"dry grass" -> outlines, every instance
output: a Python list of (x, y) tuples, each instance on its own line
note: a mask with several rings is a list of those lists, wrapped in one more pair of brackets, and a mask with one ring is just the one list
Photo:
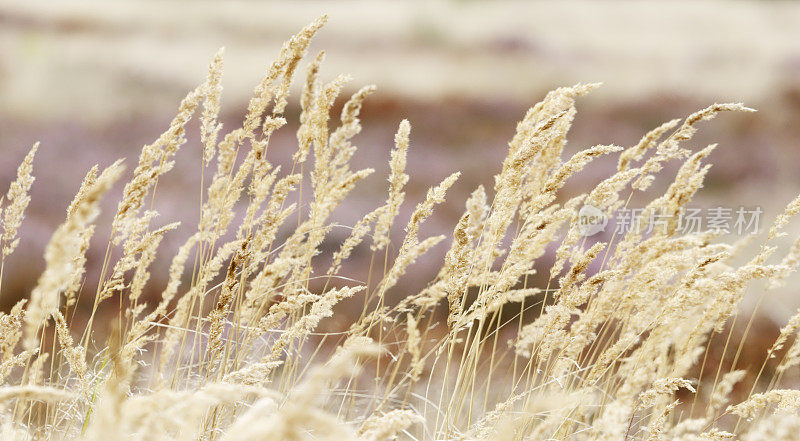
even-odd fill
[[(787, 205), (752, 256), (710, 231), (683, 235), (672, 220), (651, 231), (646, 221), (606, 242), (580, 236), (577, 211), (585, 203), (609, 213), (637, 198), (648, 199), (644, 211), (675, 218), (702, 186), (711, 147), (694, 152), (684, 147), (702, 123), (722, 112), (751, 110), (739, 104), (716, 104), (652, 131), (633, 147), (595, 146), (564, 159), (564, 149), (578, 98), (597, 86), (584, 84), (554, 90), (524, 116), (494, 177), (494, 189), (475, 188), (451, 236), (424, 237), (423, 225), (446, 198), (460, 174), (447, 176), (417, 205), (399, 238), (396, 220), (405, 195), (411, 124), (401, 121), (391, 156), (387, 200), (354, 224), (349, 237), (331, 250), (332, 214), (372, 169), (351, 170), (361, 105), (374, 88), (362, 88), (344, 105), (339, 124), (330, 124), (331, 108), (348, 79), (344, 76), (324, 84), (317, 76), (322, 55), (310, 62), (302, 92), (298, 148), (288, 168), (270, 162), (270, 135), (282, 129), (290, 85), (323, 18), (290, 39), (255, 90), (240, 127), (223, 132), (219, 121), (223, 53), (214, 56), (205, 82), (186, 96), (169, 128), (142, 152), (114, 213), (103, 261), (89, 268), (86, 257), (103, 195), (125, 175), (121, 162), (90, 170), (45, 250), (46, 268), (29, 297), (0, 317), (2, 439), (221, 439), (225, 440), (342, 439), (723, 440), (795, 439), (800, 392), (788, 388), (787, 374), (800, 362), (800, 315), (792, 318), (758, 366), (739, 365), (751, 322), (737, 308), (750, 284), (763, 296), (784, 280), (800, 261), (800, 241), (786, 251), (773, 245), (800, 208), (800, 197)], [(194, 233), (174, 254), (160, 300), (150, 303), (142, 296), (163, 238), (180, 226), (174, 223), (158, 224), (152, 207), (160, 178), (171, 170), (176, 152), (186, 141), (185, 126), (198, 114), (202, 149), (195, 154), (201, 175), (199, 219)], [(13, 254), (32, 182), (33, 147), (3, 202), (3, 265)], [(438, 245), (449, 246), (437, 275), (425, 288), (390, 301), (416, 260)], [(596, 157), (619, 156), (617, 171), (580, 195), (566, 199), (559, 190)], [(359, 282), (342, 272), (343, 264), (355, 251), (372, 253), (368, 279)], [(674, 163), (683, 164), (664, 194), (653, 194), (652, 180)], [(529, 283), (547, 249), (555, 249), (556, 262), (544, 272), (544, 286)], [(712, 363), (707, 354), (719, 344), (732, 363)], [(362, 313), (349, 316), (335, 310), (342, 301), (356, 302)], [(92, 317), (84, 324), (74, 318), (79, 305), (91, 305)], [(330, 317), (345, 324), (340, 332), (319, 332)], [(736, 321), (748, 323), (744, 335), (733, 338)], [(99, 273), (96, 287), (84, 283), (88, 271)], [(736, 387), (750, 374), (747, 388)]]

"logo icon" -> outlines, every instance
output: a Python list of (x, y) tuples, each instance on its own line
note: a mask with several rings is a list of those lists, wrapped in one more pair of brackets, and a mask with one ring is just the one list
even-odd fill
[(608, 219), (603, 211), (596, 207), (586, 204), (578, 212), (578, 228), (581, 235), (586, 237), (594, 235), (603, 231), (608, 223)]

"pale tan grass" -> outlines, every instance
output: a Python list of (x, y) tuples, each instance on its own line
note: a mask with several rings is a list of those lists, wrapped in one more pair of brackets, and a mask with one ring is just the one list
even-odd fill
[[(577, 113), (576, 100), (599, 86), (582, 83), (552, 91), (524, 115), (494, 176), (492, 192), (479, 185), (469, 196), (450, 236), (424, 237), (424, 223), (452, 200), (459, 171), (445, 177), (416, 204), (403, 232), (394, 227), (406, 197), (411, 124), (401, 121), (390, 153), (387, 195), (361, 216), (338, 246), (329, 249), (338, 210), (373, 169), (352, 170), (362, 106), (376, 88), (362, 87), (345, 102), (337, 120), (331, 112), (348, 78), (342, 75), (325, 84), (319, 76), (324, 52), (310, 61), (301, 95), (297, 147), (289, 166), (273, 164), (273, 134), (290, 124), (286, 112), (292, 81), (325, 17), (319, 18), (288, 41), (256, 87), (240, 126), (221, 133), (222, 50), (209, 63), (207, 79), (186, 96), (165, 133), (144, 147), (111, 220), (105, 254), (99, 265), (86, 267), (101, 198), (122, 175), (121, 163), (89, 170), (45, 252), (46, 268), (29, 296), (0, 317), (0, 422), (4, 439), (275, 440), (656, 440), (791, 439), (799, 426), (800, 391), (792, 388), (800, 360), (799, 317), (794, 315), (780, 331), (757, 371), (739, 360), (754, 319), (750, 316), (741, 339), (733, 332), (748, 290), (764, 293), (787, 280), (800, 262), (800, 239), (786, 250), (778, 240), (800, 212), (800, 197), (789, 203), (752, 256), (714, 231), (682, 233), (674, 220), (701, 189), (714, 145), (694, 151), (687, 145), (703, 121), (726, 111), (751, 111), (740, 104), (718, 104), (653, 129), (631, 148), (602, 145), (567, 154), (569, 130)], [(157, 228), (152, 203), (182, 144), (197, 146), (194, 157), (201, 174), (199, 218), (184, 243), (166, 252), (172, 257), (165, 286), (156, 286), (152, 273), (168, 234), (186, 226), (167, 221)], [(637, 221), (631, 231), (608, 236), (582, 237), (577, 210), (588, 203), (607, 215), (634, 202), (643, 199), (643, 213), (669, 216), (664, 228), (656, 229), (648, 219)], [(3, 203), (3, 260), (15, 249), (31, 185), (34, 148), (24, 159)], [(431, 281), (423, 288), (410, 293), (403, 279), (422, 257), (442, 242), (449, 243)], [(616, 157), (617, 166), (595, 185), (565, 194), (568, 180), (602, 156)], [(356, 251), (372, 253), (368, 279), (361, 282), (344, 271)], [(200, 139), (190, 144), (185, 128), (199, 111)], [(678, 169), (668, 185), (657, 189), (653, 177), (667, 175), (668, 163)], [(72, 318), (78, 307), (93, 312), (85, 327)], [(721, 362), (710, 363), (710, 348), (721, 341)], [(86, 274), (97, 275), (98, 286), (85, 287)], [(98, 316), (101, 304), (115, 313)]]

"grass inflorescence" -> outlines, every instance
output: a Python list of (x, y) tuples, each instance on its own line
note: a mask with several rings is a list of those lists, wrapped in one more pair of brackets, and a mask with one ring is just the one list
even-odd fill
[[(121, 161), (90, 169), (45, 250), (46, 268), (28, 297), (0, 316), (0, 425), (3, 439), (174, 440), (406, 439), (419, 440), (791, 440), (800, 426), (800, 391), (785, 388), (784, 373), (800, 363), (800, 313), (791, 318), (759, 365), (746, 365), (738, 358), (747, 337), (732, 338), (742, 298), (753, 281), (763, 291), (779, 286), (800, 262), (800, 240), (786, 251), (777, 246), (788, 222), (800, 211), (800, 197), (789, 204), (752, 254), (714, 231), (682, 232), (675, 220), (702, 186), (714, 145), (694, 152), (685, 146), (703, 122), (723, 112), (752, 110), (738, 104), (717, 104), (655, 128), (630, 148), (602, 144), (566, 157), (565, 147), (577, 99), (598, 87), (593, 83), (555, 89), (526, 113), (509, 144), (507, 156), (494, 175), (494, 188), (475, 187), (450, 235), (425, 237), (423, 224), (454, 198), (447, 193), (460, 177), (456, 171), (431, 188), (403, 226), (396, 221), (406, 200), (411, 123), (400, 121), (390, 158), (386, 199), (351, 226), (348, 237), (331, 250), (332, 214), (374, 169), (351, 170), (362, 104), (376, 89), (370, 85), (355, 92), (343, 106), (338, 123), (331, 121), (333, 104), (349, 80), (343, 75), (325, 84), (319, 77), (322, 53), (309, 62), (301, 95), (297, 148), (289, 168), (271, 164), (271, 135), (284, 128), (292, 81), (306, 56), (310, 41), (325, 21), (323, 17), (290, 38), (255, 89), (240, 126), (224, 132), (220, 122), (223, 52), (213, 58), (206, 81), (187, 95), (167, 130), (143, 150), (129, 177)], [(199, 222), (173, 254), (165, 286), (153, 287), (152, 267), (164, 238), (185, 225), (158, 222), (152, 206), (160, 179), (172, 169), (178, 151), (187, 141), (187, 123), (198, 117), (201, 148), (195, 154), (202, 177)], [(19, 244), (18, 233), (33, 182), (34, 145), (2, 202), (2, 248), (0, 272)], [(607, 215), (628, 205), (634, 196), (648, 200), (633, 229), (599, 240), (583, 236), (577, 210), (586, 204)], [(88, 268), (87, 259), (103, 197), (115, 185), (123, 187), (101, 263)], [(617, 168), (592, 188), (569, 197), (561, 193), (568, 180), (597, 158), (617, 156)], [(447, 249), (434, 278), (419, 291), (403, 292), (402, 280), (413, 264), (436, 246)], [(364, 282), (343, 272), (354, 251), (372, 254), (369, 276)], [(653, 179), (666, 174), (675, 163), (679, 169), (664, 192), (653, 194)], [(711, 363), (707, 353), (718, 343), (732, 363)], [(347, 324), (338, 332), (321, 332), (320, 324), (332, 316)], [(92, 315), (79, 325), (74, 313), (82, 305)], [(89, 272), (97, 273), (98, 284), (86, 284)], [(653, 228), (654, 214), (668, 220)], [(336, 308), (349, 301), (351, 314)], [(555, 260), (542, 270), (545, 254)], [(158, 291), (156, 302), (143, 294)]]

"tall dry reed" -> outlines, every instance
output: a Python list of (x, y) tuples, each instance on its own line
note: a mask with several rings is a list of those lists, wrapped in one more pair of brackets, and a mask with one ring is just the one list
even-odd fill
[[(373, 169), (351, 170), (362, 104), (375, 87), (363, 87), (348, 99), (336, 123), (330, 110), (349, 79), (342, 75), (325, 84), (319, 77), (322, 52), (309, 63), (301, 96), (297, 149), (288, 168), (271, 164), (271, 135), (284, 127), (290, 85), (324, 16), (290, 38), (255, 89), (241, 125), (224, 132), (219, 121), (223, 52), (213, 58), (206, 81), (185, 97), (168, 129), (143, 151), (128, 175), (120, 162), (90, 170), (45, 250), (46, 268), (29, 297), (0, 315), (0, 395), (2, 439), (175, 440), (415, 439), (536, 440), (795, 440), (800, 423), (800, 391), (787, 389), (784, 374), (800, 363), (800, 313), (790, 320), (757, 367), (737, 362), (746, 339), (731, 340), (741, 301), (752, 281), (765, 280), (778, 286), (800, 262), (800, 240), (787, 251), (773, 245), (800, 208), (798, 197), (775, 222), (760, 248), (750, 256), (712, 231), (682, 233), (675, 220), (702, 185), (712, 147), (693, 152), (686, 146), (701, 124), (722, 112), (751, 110), (739, 104), (717, 104), (654, 129), (632, 147), (596, 146), (565, 157), (565, 146), (578, 99), (598, 86), (584, 83), (554, 90), (525, 114), (494, 177), (494, 189), (475, 188), (451, 236), (423, 237), (421, 227), (443, 203), (455, 202), (447, 194), (460, 175), (448, 175), (415, 206), (401, 236), (396, 221), (405, 201), (406, 159), (413, 146), (409, 121), (400, 122), (391, 156), (386, 200), (353, 224), (350, 234), (333, 253), (322, 250), (334, 226), (332, 213)], [(173, 254), (166, 286), (151, 286), (151, 268), (165, 237), (183, 225), (159, 222), (150, 207), (161, 178), (169, 172), (186, 137), (187, 122), (199, 117), (201, 147), (194, 154), (202, 174), (200, 218), (186, 241)], [(2, 267), (19, 243), (18, 232), (33, 181), (34, 145), (2, 203)], [(648, 200), (633, 228), (603, 241), (583, 235), (578, 210), (586, 204), (607, 215), (629, 204), (633, 195)], [(435, 246), (448, 247), (437, 274), (425, 288), (392, 303), (390, 295), (417, 260)], [(104, 259), (98, 267), (85, 267), (102, 197), (116, 184), (125, 187), (112, 220)], [(561, 191), (566, 182), (591, 162), (603, 156), (618, 156), (618, 169), (595, 186), (567, 200)], [(374, 263), (367, 281), (358, 282), (341, 271), (357, 249), (370, 250)], [(672, 184), (660, 195), (650, 185), (668, 164), (681, 164)], [(548, 282), (540, 287), (529, 284), (548, 249), (555, 249), (555, 262), (543, 272)], [(724, 343), (723, 355), (737, 354), (731, 366), (709, 364), (711, 344)], [(320, 324), (333, 315), (349, 324), (341, 333), (319, 333)], [(336, 305), (350, 298), (363, 311), (347, 317)], [(93, 312), (85, 326), (77, 326), (74, 311), (81, 305)], [(751, 388), (732, 403), (732, 393), (748, 374)], [(110, 324), (97, 325), (102, 308), (117, 309)], [(86, 273), (97, 273), (97, 286), (86, 286)], [(155, 303), (142, 294), (147, 290), (162, 293)]]

